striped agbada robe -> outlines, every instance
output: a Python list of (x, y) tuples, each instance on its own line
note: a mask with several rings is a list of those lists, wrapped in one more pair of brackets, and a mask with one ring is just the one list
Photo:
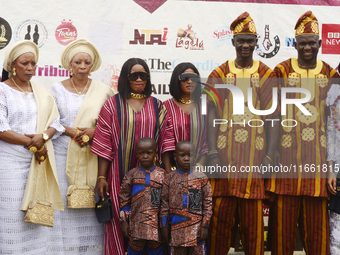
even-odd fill
[[(296, 106), (287, 105), (287, 115), (282, 115), (282, 120), (293, 119), (298, 123), (295, 127), (285, 127), (281, 125), (280, 132), (280, 143), (278, 147), (280, 152), (282, 165), (291, 169), (290, 173), (281, 172), (272, 174), (272, 178), (266, 181), (265, 186), (268, 198), (273, 202), (270, 209), (269, 235), (271, 239), (269, 244), (272, 248), (272, 254), (292, 254), (295, 246), (297, 222), (299, 222), (300, 231), (305, 250), (310, 254), (329, 254), (329, 233), (327, 203), (327, 190), (326, 185), (327, 181), (326, 142), (325, 126), (326, 122), (325, 113), (325, 102), (328, 91), (332, 83), (339, 83), (329, 78), (339, 78), (337, 72), (326, 63), (320, 60), (317, 61), (317, 66), (313, 69), (300, 69), (296, 58), (291, 58), (277, 65), (274, 71), (279, 80), (279, 89), (295, 87), (308, 89), (311, 93), (311, 99), (303, 105), (313, 115), (309, 116), (303, 114)], [(289, 93), (286, 98), (301, 98), (301, 93)], [(286, 121), (285, 126), (294, 126), (292, 122)]]
[(112, 162), (107, 175), (107, 180), (109, 184), (109, 190), (114, 209), (114, 219), (106, 224), (104, 240), (104, 255), (119, 255), (124, 254), (124, 245), (120, 227), (119, 214), (119, 205), (118, 194), (121, 181), (128, 170), (138, 166), (138, 160), (136, 156), (136, 144), (139, 139), (145, 137), (149, 137), (155, 139), (158, 149), (160, 155), (162, 152), (162, 143), (165, 133), (165, 125), (166, 109), (160, 100), (152, 97), (147, 98), (140, 112), (136, 113), (118, 93), (105, 103), (98, 118), (98, 120), (91, 151), (95, 154)]
[(175, 99), (169, 99), (163, 103), (167, 110), (166, 133), (164, 143), (164, 152), (175, 151), (175, 145), (179, 142), (185, 140), (189, 140), (194, 145), (195, 149), (195, 163), (197, 163), (201, 157), (207, 153), (208, 149), (206, 138), (206, 133), (207, 129), (206, 122), (206, 116), (201, 114), (201, 105), (199, 101), (190, 114), (184, 113), (177, 104), (173, 100)]
[[(275, 84), (274, 75), (271, 69), (262, 62), (255, 60), (252, 67), (248, 69), (237, 69), (233, 60), (229, 60), (214, 70), (210, 75), (208, 81), (208, 85), (221, 84), (233, 84), (242, 90), (245, 100), (245, 115), (233, 115), (233, 97), (228, 89), (216, 89), (222, 101), (223, 106), (217, 108), (218, 119), (227, 119), (229, 122), (220, 126), (218, 133), (217, 147), (222, 166), (235, 166), (237, 170), (233, 173), (228, 173), (221, 178), (211, 179), (213, 198), (213, 217), (210, 232), (210, 254), (226, 254), (230, 249), (232, 234), (232, 229), (235, 224), (235, 213), (239, 214), (240, 228), (245, 235), (241, 235), (246, 254), (263, 254), (264, 246), (262, 207), (262, 201), (265, 197), (264, 187), (262, 176), (259, 172), (238, 172), (243, 166), (260, 166), (262, 160), (266, 153), (266, 137), (265, 126), (261, 126), (261, 119), (264, 123), (266, 118), (273, 119), (278, 115), (278, 110), (267, 116), (258, 116), (251, 113), (248, 107), (248, 88), (252, 88), (253, 96), (253, 106), (259, 110), (271, 109), (272, 103), (272, 89)], [(245, 120), (245, 124), (230, 124), (231, 121), (239, 123)], [(208, 97), (209, 106), (213, 104), (213, 99)], [(252, 120), (251, 125), (261, 127), (250, 127), (247, 123)]]

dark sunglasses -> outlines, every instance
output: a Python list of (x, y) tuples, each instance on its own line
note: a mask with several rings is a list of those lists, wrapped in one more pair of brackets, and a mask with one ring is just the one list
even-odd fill
[(128, 74), (128, 79), (131, 81), (136, 81), (138, 78), (139, 76), (142, 81), (145, 81), (149, 79), (149, 74), (145, 72), (135, 72)]
[(198, 74), (190, 73), (184, 73), (179, 75), (179, 80), (183, 82), (187, 82), (189, 79), (190, 78), (192, 82), (199, 82), (200, 80), (200, 76)]

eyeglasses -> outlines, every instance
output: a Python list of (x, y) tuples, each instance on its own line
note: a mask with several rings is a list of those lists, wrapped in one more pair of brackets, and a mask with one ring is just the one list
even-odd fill
[(183, 82), (187, 82), (189, 79), (190, 78), (192, 82), (199, 82), (200, 80), (200, 76), (198, 74), (192, 73), (183, 73), (179, 75), (179, 80)]
[(136, 81), (138, 78), (139, 76), (142, 81), (145, 81), (149, 79), (149, 74), (145, 72), (135, 72), (128, 74), (128, 79), (131, 81)]

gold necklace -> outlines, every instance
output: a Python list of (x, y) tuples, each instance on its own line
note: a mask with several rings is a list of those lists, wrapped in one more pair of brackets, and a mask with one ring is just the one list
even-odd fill
[(184, 104), (189, 104), (194, 103), (194, 100), (192, 99), (188, 99), (180, 98), (179, 101), (180, 102)]
[(315, 64), (311, 66), (306, 66), (298, 64), (298, 66), (302, 69), (315, 69), (317, 65), (318, 64)]
[(29, 92), (29, 81), (27, 84), (27, 91), (24, 91), (21, 87), (17, 85), (13, 78), (11, 78), (14, 84), (23, 92), (27, 95)]
[(76, 92), (80, 95), (84, 93), (89, 83), (89, 80), (91, 79), (88, 79), (87, 83), (83, 91), (82, 92), (78, 92), (78, 91), (75, 86), (73, 82), (73, 80), (71, 77), (71, 82)]
[(239, 69), (250, 69), (253, 65), (253, 61), (252, 64), (249, 66), (243, 67), (239, 65), (236, 61), (235, 59), (235, 66)]
[(136, 94), (131, 92), (130, 95), (131, 98), (136, 99), (142, 99), (146, 98), (146, 95), (144, 94)]

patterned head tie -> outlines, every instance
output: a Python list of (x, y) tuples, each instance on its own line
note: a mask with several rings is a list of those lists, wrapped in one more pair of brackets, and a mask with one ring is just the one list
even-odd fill
[(319, 28), (318, 21), (312, 11), (308, 11), (302, 15), (298, 20), (295, 26), (295, 31), (296, 29), (295, 36), (295, 37), (305, 34), (319, 35)]
[(230, 28), (233, 31), (234, 35), (234, 36), (240, 34), (250, 34), (257, 35), (254, 21), (253, 20), (248, 12), (244, 12), (239, 16), (231, 23)]

